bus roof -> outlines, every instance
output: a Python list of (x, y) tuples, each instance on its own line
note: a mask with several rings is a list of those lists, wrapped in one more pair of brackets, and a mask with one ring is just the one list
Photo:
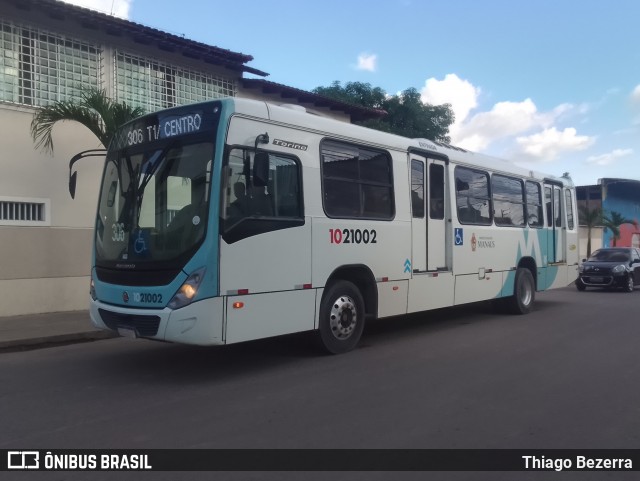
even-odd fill
[(234, 103), (234, 109), (237, 113), (266, 119), (281, 124), (313, 131), (336, 138), (358, 142), (364, 142), (385, 148), (401, 151), (412, 151), (426, 155), (432, 155), (443, 156), (453, 162), (524, 177), (539, 179), (549, 179), (570, 186), (574, 184), (568, 176), (559, 177), (527, 169), (507, 160), (470, 151), (446, 144), (425, 139), (412, 139), (384, 132), (379, 131), (306, 112), (304, 107), (284, 105), (278, 105), (262, 101), (240, 98), (227, 99)]
[[(541, 180), (548, 179), (569, 186), (574, 186), (568, 174), (559, 177), (527, 169), (507, 160), (470, 151), (442, 143), (420, 138), (413, 139), (375, 130), (307, 112), (303, 106), (285, 104), (280, 106), (266, 101), (234, 97), (215, 100), (229, 105), (236, 115), (262, 119), (292, 128), (310, 131), (339, 140), (350, 141), (356, 143), (364, 143), (386, 149), (404, 152), (414, 152), (424, 156), (434, 155), (458, 164), (463, 164), (470, 167), (482, 168), (497, 172)], [(190, 109), (196, 105), (176, 107), (168, 110)], [(201, 104), (213, 103), (212, 100)]]

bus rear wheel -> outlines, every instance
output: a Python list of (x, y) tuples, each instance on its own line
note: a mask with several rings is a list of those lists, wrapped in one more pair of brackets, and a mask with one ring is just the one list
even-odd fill
[(355, 348), (360, 339), (364, 328), (365, 312), (363, 298), (358, 288), (352, 282), (340, 280), (332, 284), (326, 289), (321, 302), (318, 335), (321, 347), (328, 352), (334, 354), (339, 354), (347, 352)]
[(516, 272), (514, 287), (514, 292), (513, 296), (507, 299), (507, 306), (510, 313), (515, 314), (527, 314), (532, 308), (535, 298), (535, 283), (534, 278), (530, 270), (526, 268), (518, 268)]

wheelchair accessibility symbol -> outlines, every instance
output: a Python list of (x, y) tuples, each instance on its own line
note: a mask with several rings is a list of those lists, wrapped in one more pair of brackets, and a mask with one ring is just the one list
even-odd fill
[(149, 235), (147, 231), (140, 229), (137, 234), (134, 241), (133, 246), (135, 252), (137, 256), (142, 256), (146, 255), (148, 251)]
[(455, 228), (454, 235), (455, 233), (454, 239), (455, 245), (458, 246), (462, 246), (463, 244), (463, 229), (461, 228)]

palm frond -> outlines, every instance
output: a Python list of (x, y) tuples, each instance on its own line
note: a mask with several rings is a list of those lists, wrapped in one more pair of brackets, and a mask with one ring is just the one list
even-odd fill
[(103, 140), (103, 132), (100, 123), (100, 118), (97, 113), (82, 106), (69, 101), (55, 103), (41, 109), (35, 113), (31, 123), (31, 135), (37, 147), (53, 154), (53, 141), (52, 134), (55, 124), (62, 121), (73, 121), (81, 123), (91, 130), (102, 142)]
[(87, 126), (106, 148), (118, 128), (123, 124), (144, 114), (144, 109), (131, 107), (125, 103), (119, 103), (109, 98), (105, 90), (92, 87), (79, 87), (79, 100), (57, 102), (41, 109), (35, 113), (31, 123), (31, 135), (38, 148), (53, 154), (53, 144), (52, 133), (55, 123), (63, 121), (75, 121)]

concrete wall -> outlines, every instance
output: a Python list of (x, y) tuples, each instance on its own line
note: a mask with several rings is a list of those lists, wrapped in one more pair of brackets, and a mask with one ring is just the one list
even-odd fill
[[(579, 230), (579, 259), (581, 260), (587, 257), (587, 243), (588, 241), (587, 228), (580, 225)], [(595, 227), (591, 229), (591, 252), (602, 247), (603, 245), (602, 238), (603, 240), (603, 228), (599, 227)]]
[(54, 128), (54, 156), (35, 150), (28, 130), (34, 110), (3, 105), (0, 109), (0, 143), (3, 147), (1, 155), (0, 199), (8, 197), (16, 199), (35, 198), (49, 200), (48, 225), (32, 226), (0, 225), (0, 316), (68, 310), (86, 309), (90, 268), (91, 244), (99, 184), (104, 159), (100, 157), (88, 158), (77, 162), (78, 180), (76, 198), (72, 200), (68, 192), (68, 163), (71, 157), (82, 150), (101, 147), (97, 139), (83, 126), (73, 123), (65, 123)]

